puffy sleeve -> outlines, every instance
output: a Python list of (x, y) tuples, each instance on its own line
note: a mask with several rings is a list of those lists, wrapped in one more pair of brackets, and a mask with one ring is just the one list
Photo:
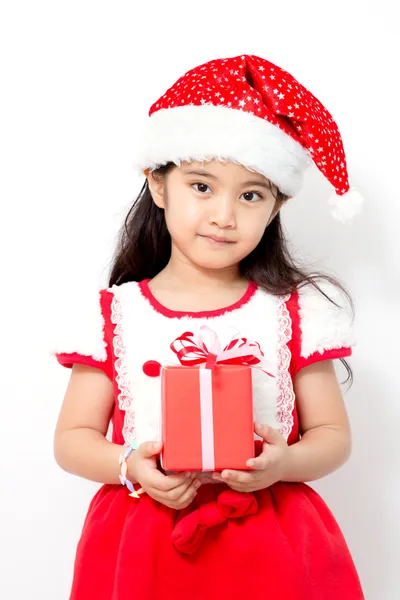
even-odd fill
[(336, 359), (348, 357), (352, 354), (352, 348), (355, 344), (352, 309), (348, 299), (341, 290), (326, 280), (318, 281), (319, 286), (330, 299), (326, 298), (322, 293), (309, 284), (305, 285), (290, 297), (287, 304), (292, 323), (291, 360), (291, 373), (293, 378), (302, 368), (319, 361)]
[(81, 364), (95, 367), (104, 371), (111, 380), (112, 378), (112, 359), (111, 352), (112, 332), (110, 315), (111, 311), (111, 293), (107, 289), (97, 290), (68, 299), (58, 313), (54, 343), (51, 353), (61, 365), (67, 368), (72, 368), (73, 364)]

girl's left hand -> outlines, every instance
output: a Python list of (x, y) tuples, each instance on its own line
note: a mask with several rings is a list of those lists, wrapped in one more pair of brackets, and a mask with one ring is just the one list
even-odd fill
[(263, 440), (263, 451), (258, 457), (248, 460), (246, 464), (253, 469), (250, 471), (225, 470), (220, 473), (212, 473), (213, 480), (224, 482), (232, 489), (241, 492), (251, 492), (269, 487), (275, 483), (282, 480), (287, 469), (289, 461), (289, 447), (279, 431), (268, 426), (255, 424), (255, 431)]

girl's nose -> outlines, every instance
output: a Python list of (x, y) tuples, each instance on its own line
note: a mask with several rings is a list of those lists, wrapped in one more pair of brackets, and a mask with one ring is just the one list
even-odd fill
[(220, 198), (215, 197), (212, 202), (212, 207), (210, 213), (210, 219), (211, 223), (216, 225), (220, 228), (223, 229), (227, 228), (232, 229), (236, 227), (236, 204), (229, 196), (219, 197)]

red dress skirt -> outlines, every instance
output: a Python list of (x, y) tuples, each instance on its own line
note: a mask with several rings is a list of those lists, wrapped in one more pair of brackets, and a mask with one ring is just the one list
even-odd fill
[(92, 500), (77, 551), (73, 584), (70, 600), (219, 600), (223, 598), (242, 600), (249, 594), (272, 600), (357, 600), (364, 598), (357, 573), (345, 541), (336, 521), (320, 496), (304, 483), (280, 483), (253, 493), (237, 493), (223, 484), (206, 484), (200, 487), (196, 499), (186, 510), (175, 511), (144, 495), (138, 500), (129, 496), (124, 486), (104, 485)]

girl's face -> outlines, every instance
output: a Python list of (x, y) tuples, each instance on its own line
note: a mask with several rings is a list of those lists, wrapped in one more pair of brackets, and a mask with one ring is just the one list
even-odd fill
[(154, 201), (159, 207), (164, 209), (167, 226), (172, 240), (172, 257), (177, 256), (205, 269), (222, 269), (234, 266), (253, 251), (258, 244), (268, 224), (277, 213), (280, 207), (275, 207), (276, 202), (273, 194), (277, 191), (264, 176), (250, 171), (240, 165), (230, 162), (222, 163), (215, 159), (207, 162), (182, 162), (180, 167), (173, 168), (162, 181), (158, 181), (147, 171), (150, 190)]

